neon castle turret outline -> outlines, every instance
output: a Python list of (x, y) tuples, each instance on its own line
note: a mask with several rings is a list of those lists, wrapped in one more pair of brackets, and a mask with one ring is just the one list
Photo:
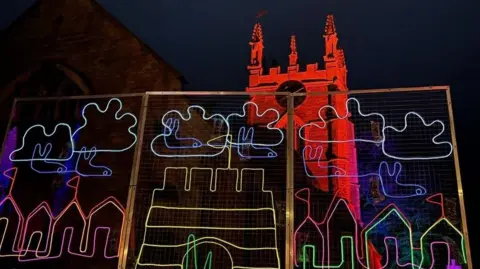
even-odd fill
[[(309, 123), (323, 124), (317, 112), (320, 107), (329, 105), (342, 115), (347, 114), (346, 102), (348, 94), (336, 93), (338, 94), (315, 96), (299, 96), (294, 99), (295, 150), (302, 155), (306, 167), (314, 178), (313, 185), (324, 192), (338, 193), (338, 196), (347, 200), (353, 208), (356, 219), (361, 222), (359, 185), (357, 177), (343, 177), (339, 176), (329, 177), (331, 175), (338, 175), (338, 169), (342, 169), (346, 175), (357, 175), (357, 162), (354, 125), (348, 117), (344, 118), (333, 117), (328, 110), (322, 110), (322, 118), (327, 119), (325, 128), (321, 130), (310, 127), (305, 128), (304, 133), (305, 141), (301, 140), (298, 133), (300, 127)], [(280, 66), (270, 67), (267, 71), (264, 63), (264, 43), (262, 26), (258, 21), (255, 25), (250, 43), (251, 48), (250, 59), (248, 67), (249, 75), (249, 82), (246, 91), (252, 93), (258, 92), (325, 93), (332, 91), (347, 92), (347, 71), (344, 52), (339, 46), (337, 33), (333, 16), (328, 14), (323, 35), (325, 42), (325, 53), (323, 57), (325, 69), (319, 69), (318, 63), (307, 64), (304, 71), (300, 69), (298, 62), (297, 40), (295, 34), (290, 37), (290, 46), (289, 63), (286, 71), (282, 71)], [(278, 122), (277, 127), (286, 128), (287, 122), (286, 99), (281, 96), (265, 95), (253, 95), (250, 100), (258, 105), (260, 110), (274, 108), (282, 114), (282, 118)], [(253, 125), (266, 123), (269, 119), (265, 118), (261, 119), (254, 118), (254, 113), (249, 113), (249, 124)], [(347, 143), (323, 143), (311, 141), (330, 141), (338, 139), (353, 142)]]

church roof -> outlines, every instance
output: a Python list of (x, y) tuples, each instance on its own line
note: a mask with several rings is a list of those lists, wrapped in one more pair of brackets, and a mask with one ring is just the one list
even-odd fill
[(23, 28), (23, 23), (27, 18), (31, 16), (35, 16), (38, 12), (43, 4), (47, 2), (58, 2), (60, 6), (64, 6), (69, 5), (68, 8), (72, 8), (71, 5), (80, 2), (86, 2), (90, 3), (95, 12), (99, 12), (107, 20), (108, 20), (126, 32), (140, 44), (146, 52), (150, 54), (161, 64), (168, 67), (172, 73), (180, 79), (185, 83), (186, 83), (185, 79), (181, 73), (177, 69), (167, 62), (161, 57), (149, 46), (145, 43), (139, 38), (122, 23), (115, 17), (110, 13), (100, 4), (95, 0), (79, 0), (75, 1), (55, 0), (37, 0), (24, 12), (18, 17), (4, 30), (0, 32), (0, 38), (3, 40), (7, 40), (9, 35), (16, 31), (20, 31), (19, 27)]

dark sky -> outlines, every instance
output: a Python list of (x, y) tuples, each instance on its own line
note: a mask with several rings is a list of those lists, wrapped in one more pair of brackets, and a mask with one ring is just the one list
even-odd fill
[[(476, 158), (468, 158), (479, 150), (477, 139), (479, 116), (474, 109), (480, 97), (480, 0), (289, 0), (200, 0), (98, 0), (102, 5), (170, 63), (182, 72), (190, 83), (188, 88), (199, 90), (243, 90), (247, 83), (246, 65), (249, 58), (249, 48), (248, 43), (255, 20), (255, 14), (262, 9), (268, 9), (268, 14), (262, 19), (265, 38), (265, 52), (268, 59), (276, 58), (281, 65), (286, 66), (289, 50), (289, 38), (292, 33), (296, 33), (300, 63), (320, 62), (324, 51), (322, 33), (326, 16), (329, 12), (335, 15), (340, 44), (345, 50), (348, 71), (348, 84), (350, 89), (435, 85), (451, 85), (463, 178), (467, 198), (470, 197), (467, 207), (471, 215), (480, 209), (473, 197), (476, 193), (473, 183), (476, 179)], [(4, 0), (0, 5), (0, 29), (5, 28), (35, 0)], [(469, 223), (472, 242), (480, 236), (474, 229), (480, 222), (473, 220)]]

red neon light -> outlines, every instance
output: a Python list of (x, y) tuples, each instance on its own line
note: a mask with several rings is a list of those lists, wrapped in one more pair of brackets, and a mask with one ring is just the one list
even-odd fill
[[(13, 190), (16, 177), (17, 173), (17, 168), (13, 167), (3, 172), (3, 175), (7, 178), (11, 180), (10, 188), (7, 194), (1, 202), (0, 200), (0, 206), (4, 206), (8, 201), (13, 206), (18, 217), (18, 224), (16, 230), (14, 242), (12, 246), (12, 253), (19, 253), (21, 250), (22, 242), (17, 239), (21, 238), (21, 233), (23, 230), (24, 223), (24, 219), (23, 214), (12, 195), (12, 190)], [(0, 217), (0, 220), (4, 219), (7, 223), (4, 233), (0, 233), (1, 238), (0, 239), (0, 251), (3, 249), (4, 240), (9, 227), (9, 219)], [(0, 258), (5, 257), (17, 256), (17, 254), (3, 255), (0, 253)]]
[[(426, 198), (426, 201), (430, 203), (440, 205), (441, 209), (441, 217), (445, 217), (444, 202), (444, 197), (442, 193), (437, 193), (439, 194), (435, 194)], [(439, 201), (435, 201), (435, 197), (436, 198), (439, 197)]]

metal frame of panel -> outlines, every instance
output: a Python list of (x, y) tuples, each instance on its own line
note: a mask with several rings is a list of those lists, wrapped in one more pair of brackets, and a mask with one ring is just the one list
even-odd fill
[(450, 126), (451, 138), (453, 146), (453, 154), (462, 224), (462, 231), (465, 237), (465, 247), (466, 251), (468, 268), (473, 269), (472, 260), (467, 226), (467, 222), (457, 146), (451, 97), (450, 92), (450, 87), (446, 86), (431, 86), (427, 87), (398, 88), (384, 89), (372, 89), (335, 92), (315, 93), (279, 93), (265, 92), (213, 91), (185, 91), (151, 92), (130, 94), (75, 96), (39, 98), (15, 98), (6, 131), (2, 145), (2, 154), (4, 149), (3, 144), (9, 131), (16, 107), (18, 101), (52, 100), (83, 99), (118, 98), (127, 97), (142, 97), (142, 102), (137, 130), (138, 140), (135, 149), (130, 180), (126, 209), (126, 223), (122, 231), (123, 238), (121, 238), (118, 268), (126, 268), (127, 264), (128, 248), (130, 240), (131, 227), (133, 215), (137, 181), (143, 143), (144, 129), (148, 107), (148, 97), (161, 95), (172, 96), (245, 96), (268, 95), (284, 95), (288, 97), (287, 108), (288, 119), (287, 136), (287, 145), (286, 188), (286, 220), (285, 231), (286, 235), (285, 248), (285, 268), (293, 268), (294, 264), (293, 255), (294, 207), (294, 132), (294, 107), (293, 105), (294, 97), (310, 95), (311, 96), (322, 96), (336, 94), (355, 94), (395, 92), (438, 91), (445, 91), (448, 105), (448, 113)]

